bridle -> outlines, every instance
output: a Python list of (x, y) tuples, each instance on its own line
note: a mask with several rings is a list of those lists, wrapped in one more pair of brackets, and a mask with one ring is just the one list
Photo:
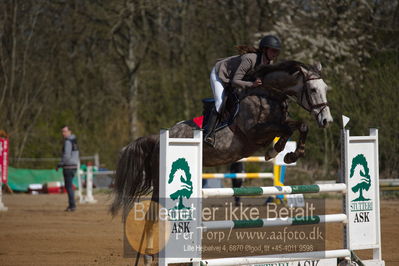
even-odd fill
[(321, 108), (319, 112), (317, 113), (316, 117), (318, 117), (324, 109), (328, 106), (328, 102), (316, 103), (317, 104), (313, 103), (313, 102), (309, 94), (309, 90), (308, 83), (309, 81), (314, 80), (322, 79), (320, 76), (311, 78), (312, 77), (306, 76), (301, 70), (303, 77), (303, 81), (304, 85), (302, 91), (300, 101), (300, 103), (303, 103), (304, 96), (305, 97), (308, 104), (309, 108), (307, 108), (301, 104), (302, 107), (310, 113), (316, 109)]
[[(278, 95), (282, 95), (295, 103), (296, 103), (306, 110), (310, 113), (316, 109), (321, 108), (319, 112), (315, 115), (317, 119), (318, 117), (327, 106), (329, 106), (328, 102), (317, 103), (313, 103), (308, 91), (309, 91), (308, 82), (312, 80), (315, 80), (322, 79), (320, 76), (310, 77), (312, 75), (306, 75), (301, 69), (300, 72), (302, 74), (303, 82), (303, 86), (302, 91), (300, 97), (300, 102), (291, 95), (285, 93), (273, 87), (268, 87), (268, 89), (270, 89), (275, 93)], [(305, 97), (309, 107), (310, 108), (307, 108), (302, 104)]]

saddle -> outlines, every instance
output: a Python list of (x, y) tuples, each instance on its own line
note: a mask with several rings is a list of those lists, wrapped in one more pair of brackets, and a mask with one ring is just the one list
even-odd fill
[[(238, 91), (226, 90), (226, 99), (224, 99), (224, 103), (221, 109), (221, 113), (222, 117), (216, 126), (214, 132), (220, 131), (226, 127), (230, 126), (234, 121), (240, 111), (240, 101), (248, 96), (253, 96), (264, 97), (272, 101), (279, 102), (283, 110), (288, 114), (288, 108), (287, 97), (271, 90), (263, 91), (261, 94), (257, 91)], [(215, 108), (215, 102), (214, 98), (206, 98), (202, 99), (203, 109), (202, 116), (193, 119), (185, 122), (193, 126), (199, 128), (197, 129), (205, 128), (209, 119), (212, 114), (212, 112)]]
[[(217, 124), (214, 132), (218, 131), (226, 127), (231, 125), (234, 121), (239, 112), (240, 107), (240, 101), (236, 94), (231, 94), (229, 98), (227, 96), (222, 107), (222, 118)], [(198, 129), (202, 129), (206, 128), (208, 122), (215, 108), (215, 102), (214, 98), (202, 98), (203, 107), (202, 116), (196, 117), (191, 120), (186, 121), (182, 122)]]
[[(234, 121), (239, 112), (240, 106), (240, 101), (236, 94), (232, 93), (228, 93), (226, 97), (223, 102), (224, 102), (221, 108), (221, 113), (220, 111), (222, 117), (216, 126), (214, 133), (226, 127), (231, 125)], [(214, 98), (202, 98), (203, 106), (203, 127), (206, 126), (210, 116), (212, 115), (212, 110), (215, 109), (215, 102)]]

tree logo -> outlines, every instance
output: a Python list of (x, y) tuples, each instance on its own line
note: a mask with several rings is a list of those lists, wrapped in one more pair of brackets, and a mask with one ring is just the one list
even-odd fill
[[(355, 177), (359, 177), (360, 181), (353, 188), (352, 186), (352, 191), (355, 193), (359, 192), (359, 197), (351, 201), (369, 201), (370, 199), (365, 198), (363, 195), (363, 190), (364, 190), (368, 191), (371, 185), (371, 179), (369, 174), (369, 170), (367, 161), (364, 155), (362, 154), (358, 154), (357, 156), (353, 158), (351, 167), (350, 172), (350, 178)], [(357, 172), (356, 169), (360, 169)]]
[(181, 210), (184, 209), (192, 209), (189, 207), (184, 206), (183, 201), (183, 197), (189, 199), (193, 192), (193, 188), (191, 178), (190, 168), (185, 158), (180, 158), (173, 162), (171, 171), (169, 175), (168, 184), (175, 183), (179, 187), (178, 190), (171, 194), (170, 193), (170, 198), (173, 200), (179, 199), (178, 205), (173, 208), (175, 209)]

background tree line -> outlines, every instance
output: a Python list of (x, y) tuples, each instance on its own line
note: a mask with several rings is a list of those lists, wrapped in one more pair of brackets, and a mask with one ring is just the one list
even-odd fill
[[(327, 130), (319, 130), (311, 117), (303, 110), (291, 104), (290, 111), (292, 116), (307, 120), (310, 127), (306, 158), (299, 163), (300, 168), (313, 170), (324, 175), (336, 175), (339, 159), (339, 127), (342, 113), (351, 118), (352, 134), (366, 134), (369, 127), (378, 127), (380, 131), (380, 165), (384, 175), (397, 178), (399, 159), (399, 121), (396, 110), (399, 98), (397, 90), (399, 63), (399, 6), (397, 0), (337, 0), (298, 0), (286, 1), (264, 0), (166, 0), (117, 0), (113, 1), (47, 0), (2, 0), (0, 4), (0, 127), (11, 135), (11, 157), (58, 157), (61, 148), (60, 127), (67, 123), (76, 134), (83, 154), (100, 153), (101, 161), (109, 168), (114, 168), (120, 148), (141, 135), (158, 132), (160, 128), (167, 128), (179, 121), (200, 115), (202, 109), (201, 98), (210, 97), (209, 73), (217, 59), (236, 54), (235, 46), (239, 44), (256, 44), (264, 34), (276, 34), (282, 39), (284, 47), (280, 59), (293, 59), (307, 63), (322, 62), (325, 79), (332, 89), (328, 96), (335, 124)], [(18, 167), (28, 166), (21, 163), (13, 163)]]

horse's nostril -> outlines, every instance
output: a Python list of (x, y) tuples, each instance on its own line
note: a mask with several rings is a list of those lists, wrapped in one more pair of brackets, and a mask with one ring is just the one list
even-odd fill
[(323, 119), (323, 126), (326, 126), (328, 122), (327, 119)]

